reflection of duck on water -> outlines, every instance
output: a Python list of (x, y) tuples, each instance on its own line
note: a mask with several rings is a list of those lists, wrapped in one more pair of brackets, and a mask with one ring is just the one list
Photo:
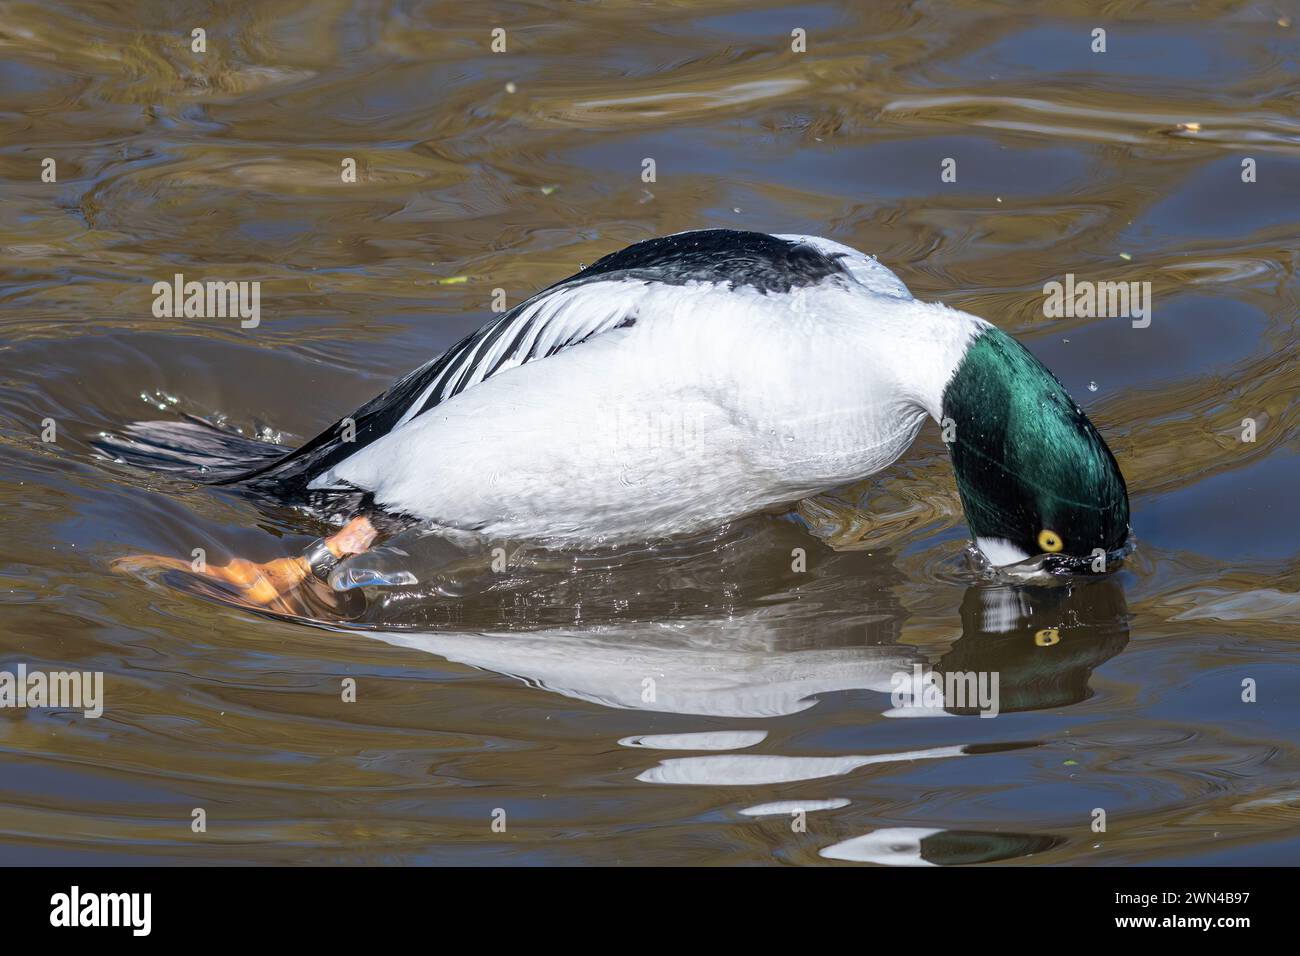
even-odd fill
[[(1073, 582), (1065, 586), (969, 587), (962, 602), (963, 636), (932, 666), (936, 675), (983, 673), (998, 675), (1000, 713), (1046, 709), (1078, 703), (1090, 696), (1089, 677), (1097, 666), (1119, 653), (1128, 642), (1127, 608), (1122, 587), (1114, 577)], [(945, 712), (965, 715), (977, 713), (977, 708), (944, 701)]]
[(1048, 835), (952, 830), (913, 827), (884, 828), (825, 848), (819, 852), (823, 858), (895, 866), (943, 866), (993, 862), (1044, 852), (1063, 842), (1060, 838)]
[[(609, 707), (710, 717), (761, 718), (791, 714), (813, 707), (824, 693), (852, 690), (877, 692), (883, 709), (898, 676), (926, 663), (915, 647), (871, 640), (872, 627), (896, 630), (899, 617), (867, 619), (794, 602), (718, 617), (695, 614), (668, 621), (599, 624), (492, 632), (372, 631), (380, 640), (506, 675), (547, 691)], [(1006, 711), (1059, 706), (1085, 698), (1090, 671), (1122, 648), (1128, 637), (1120, 582), (1108, 577), (1083, 586), (1018, 588), (970, 587), (962, 604), (962, 634), (936, 666), (998, 672)], [(926, 747), (898, 752), (801, 755), (744, 752), (762, 743), (767, 732), (733, 729), (634, 736), (620, 741), (624, 746), (696, 753), (663, 757), (637, 775), (638, 781), (661, 786), (763, 786), (836, 777), (866, 768), (978, 756), (1033, 745), (1018, 741)], [(936, 864), (998, 859), (1042, 851), (1058, 842), (1049, 836), (926, 832), (916, 858)], [(869, 840), (831, 857), (898, 863), (903, 858), (877, 859), (879, 848)], [(1060, 638), (1046, 647), (1033, 639), (1043, 623), (1056, 630)], [(821, 644), (807, 645), (809, 633), (820, 635)]]
[[(1118, 550), (1126, 540), (1129, 511), (1125, 482), (1104, 440), (1055, 377), (1019, 343), (981, 318), (914, 299), (897, 276), (873, 258), (828, 239), (706, 229), (649, 240), (612, 254), (506, 312), (295, 451), (259, 442), (196, 422), (137, 423), (125, 438), (105, 438), (99, 445), (114, 458), (290, 506), (346, 527), (298, 557), (258, 564), (241, 559), (199, 571), (242, 589), (246, 602), (284, 609), (303, 583), (318, 588), (343, 556), (370, 550), (379, 534), (411, 522), (495, 538), (563, 545), (654, 539), (693, 533), (857, 481), (890, 466), (910, 445), (928, 416), (943, 425), (968, 525), (989, 561), (1002, 566), (1047, 553), (1081, 560)], [(127, 566), (189, 568), (176, 558), (140, 556)]]
[[(849, 616), (841, 609), (807, 608), (796, 602), (714, 617), (696, 614), (671, 620), (476, 633), (374, 630), (372, 635), (388, 643), (423, 650), (454, 661), (508, 675), (553, 692), (614, 707), (684, 714), (756, 717), (795, 713), (815, 705), (818, 694), (853, 689), (892, 693), (898, 676), (926, 663), (914, 647), (893, 643), (900, 615)], [(1114, 577), (1057, 587), (969, 587), (961, 606), (963, 634), (932, 667), (937, 672), (997, 673), (1003, 712), (1058, 707), (1086, 699), (1091, 670), (1123, 649), (1128, 640), (1127, 615), (1122, 586)], [(974, 708), (951, 708), (952, 713), (976, 713)], [(819, 634), (819, 643), (808, 645), (808, 634)]]

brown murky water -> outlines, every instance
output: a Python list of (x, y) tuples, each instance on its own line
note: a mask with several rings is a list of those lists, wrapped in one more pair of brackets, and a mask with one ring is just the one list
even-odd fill
[[(1005, 4), (390, 4), (307, 1), (207, 4), (0, 3), (0, 668), (104, 671), (104, 716), (66, 710), (0, 709), (0, 862), (828, 863), (840, 856), (890, 863), (1288, 863), (1300, 859), (1300, 600), (1297, 593), (1296, 224), (1300, 201), (1297, 13), (1294, 3), (1036, 4), (1032, 15)], [(512, 304), (607, 252), (650, 235), (718, 226), (825, 235), (879, 255), (922, 298), (943, 300), (1015, 332), (1056, 371), (1110, 441), (1131, 485), (1138, 549), (1118, 575), (1070, 588), (990, 587), (972, 571), (951, 472), (935, 427), (887, 475), (801, 505), (796, 516), (759, 516), (693, 541), (614, 553), (516, 555), (507, 575), (485, 569), (485, 556), (413, 536), (395, 542), (420, 569), (421, 588), (369, 591), (354, 626), (314, 627), (237, 610), (179, 581), (112, 574), (111, 559), (139, 551), (268, 557), (297, 551), (319, 530), (220, 492), (130, 471), (97, 458), (88, 441), (129, 421), (191, 413), (302, 441), (489, 317), (495, 288)], [(914, 720), (890, 703), (891, 676), (917, 665), (1001, 673), (1001, 716)], [(178, 272), (195, 279), (260, 280), (262, 320), (154, 318), (151, 285)], [(1043, 317), (1043, 285), (1065, 277), (1152, 283), (1152, 321)], [(507, 52), (489, 51), (493, 27), (506, 29)], [(943, 159), (957, 159), (957, 182), (940, 181)], [(1091, 52), (1093, 28), (1106, 29), (1107, 52)], [(341, 181), (343, 159), (356, 159), (358, 182)], [(206, 53), (189, 48), (194, 27), (206, 29)]]

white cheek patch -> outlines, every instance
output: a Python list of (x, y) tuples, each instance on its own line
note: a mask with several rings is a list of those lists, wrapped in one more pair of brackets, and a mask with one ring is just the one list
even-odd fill
[(1028, 560), (1031, 557), (1006, 539), (977, 537), (976, 542), (979, 549), (994, 566), (1005, 566)]

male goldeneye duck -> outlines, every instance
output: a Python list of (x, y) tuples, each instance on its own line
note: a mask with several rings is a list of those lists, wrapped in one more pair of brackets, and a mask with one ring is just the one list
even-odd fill
[[(943, 425), (967, 522), (980, 551), (996, 566), (1046, 554), (1086, 557), (1119, 549), (1127, 537), (1129, 510), (1124, 480), (1104, 440), (1054, 376), (1016, 340), (976, 316), (914, 299), (899, 278), (873, 258), (828, 239), (714, 229), (650, 239), (615, 252), (495, 318), (296, 450), (290, 452), (197, 423), (138, 423), (101, 445), (117, 458), (212, 484), (232, 486), (328, 517), (352, 520), (303, 556), (260, 565), (239, 561), (207, 573), (239, 584), (254, 603), (271, 604), (311, 572), (323, 578), (342, 557), (368, 549), (381, 531), (412, 521), (493, 538), (567, 544), (645, 540), (703, 529), (861, 479), (887, 467), (911, 444), (927, 415)], [(189, 568), (188, 563), (145, 557), (136, 562)]]

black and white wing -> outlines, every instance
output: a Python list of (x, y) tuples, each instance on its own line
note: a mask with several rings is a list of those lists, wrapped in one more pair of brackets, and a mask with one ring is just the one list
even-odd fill
[(614, 280), (559, 285), (547, 290), (491, 322), (449, 350), (443, 356), (413, 374), (428, 382), (395, 425), (400, 425), (495, 374), (526, 363), (548, 357), (606, 331), (634, 324), (637, 287), (645, 283)]
[(681, 233), (643, 241), (608, 255), (493, 320), (297, 450), (272, 463), (221, 482), (261, 484), (287, 497), (305, 489), (311, 480), (378, 439), (475, 385), (512, 368), (543, 359), (635, 322), (643, 308), (649, 321), (659, 292), (680, 286), (745, 287), (763, 296), (779, 296), (822, 283), (852, 283), (884, 296), (911, 298), (905, 287), (888, 269), (858, 251), (831, 241), (805, 236), (774, 236), (761, 233), (717, 229)]
[(644, 280), (631, 280), (615, 275), (608, 278), (580, 280), (575, 277), (546, 290), (481, 327), (436, 358), (405, 376), (389, 389), (285, 457), (256, 470), (225, 479), (219, 483), (274, 483), (285, 493), (306, 485), (309, 480), (377, 439), (471, 387), (506, 370), (553, 355), (607, 331), (635, 324), (638, 294), (646, 284)]

